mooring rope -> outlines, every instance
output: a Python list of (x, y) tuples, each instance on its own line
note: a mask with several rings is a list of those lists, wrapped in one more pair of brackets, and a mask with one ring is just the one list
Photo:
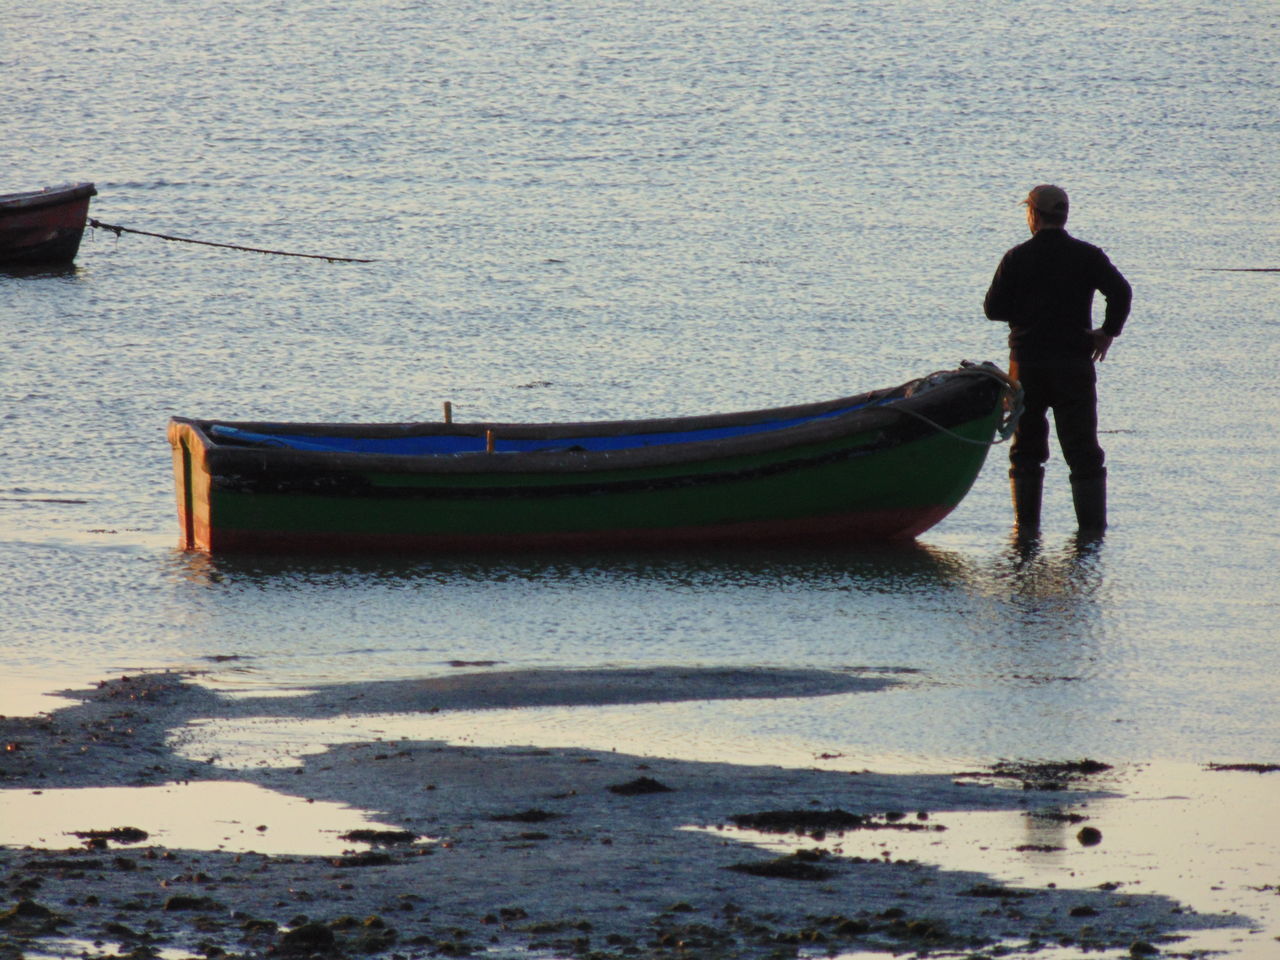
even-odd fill
[(317, 259), (335, 262), (371, 263), (375, 260), (291, 252), (251, 247), (233, 244), (213, 242), (150, 232), (106, 223), (90, 218), (87, 223), (91, 227), (113, 232), (118, 238), (123, 232), (153, 237), (168, 241), (182, 242), (264, 254)]
[[(959, 441), (980, 446), (996, 446), (1011, 439), (1023, 409), (1023, 390), (1017, 382), (988, 362), (976, 365), (966, 360), (962, 366), (965, 374), (974, 374), (988, 377), (1001, 383), (1008, 402), (1001, 420), (997, 427), (998, 438), (990, 441), (976, 440), (962, 435), (913, 410), (901, 407), (892, 408), (897, 412), (920, 420), (939, 431)], [(950, 373), (950, 371), (940, 371), (920, 379), (927, 381), (931, 377)]]

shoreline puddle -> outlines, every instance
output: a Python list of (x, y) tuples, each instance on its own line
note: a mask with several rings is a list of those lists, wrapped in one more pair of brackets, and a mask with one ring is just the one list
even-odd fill
[(977, 768), (977, 760), (858, 752), (817, 752), (804, 736), (724, 736), (724, 721), (743, 726), (740, 719), (785, 714), (797, 701), (781, 698), (770, 700), (652, 703), (636, 705), (525, 707), (508, 709), (454, 710), (435, 713), (373, 713), (324, 718), (258, 716), (233, 719), (199, 719), (170, 732), (169, 745), (180, 756), (193, 762), (213, 762), (227, 770), (284, 769), (301, 765), (302, 759), (341, 744), (403, 740), (432, 741), (477, 748), (521, 747), (591, 749), (698, 762), (721, 762), (743, 765), (842, 770), (865, 766), (879, 773), (942, 773), (966, 765)]
[(52, 850), (85, 847), (77, 832), (111, 830), (128, 824), (147, 832), (147, 839), (127, 844), (109, 842), (110, 852), (121, 853), (159, 845), (174, 850), (187, 849), (268, 855), (303, 855), (336, 856), (345, 852), (370, 850), (369, 843), (343, 840), (340, 835), (355, 830), (383, 827), (358, 809), (336, 803), (299, 799), (244, 782), (213, 781), (149, 786), (0, 790), (0, 846), (46, 848)]
[[(1186, 932), (1177, 953), (1235, 951), (1245, 944), (1280, 940), (1280, 908), (1274, 865), (1280, 862), (1280, 837), (1268, 829), (1280, 782), (1255, 773), (1214, 771), (1177, 764), (1145, 764), (1124, 770), (1118, 779), (1125, 796), (1093, 797), (1073, 804), (1071, 793), (1063, 793), (1061, 805), (1014, 811), (972, 811), (932, 813), (926, 822), (933, 830), (871, 830), (829, 831), (822, 839), (733, 827), (687, 829), (738, 839), (780, 856), (817, 847), (842, 858), (913, 860), (946, 870), (979, 872), (1008, 887), (1098, 890), (1167, 896), (1200, 913), (1246, 917), (1249, 925)], [(1047, 948), (1035, 955), (1051, 960), (1079, 956), (1078, 948)], [(1100, 839), (1080, 833), (1088, 827), (1101, 833)], [(862, 954), (839, 954), (835, 960), (853, 960)]]

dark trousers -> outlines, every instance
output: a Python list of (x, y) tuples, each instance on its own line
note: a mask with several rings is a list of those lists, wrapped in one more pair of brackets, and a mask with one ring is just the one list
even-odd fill
[(1010, 450), (1010, 476), (1039, 476), (1049, 456), (1049, 430), (1047, 412), (1052, 409), (1058, 441), (1073, 480), (1087, 480), (1105, 475), (1105, 455), (1097, 440), (1096, 375), (1092, 361), (1067, 365), (1045, 365), (1015, 361), (1011, 362), (1011, 375), (1021, 383), (1024, 391), (1024, 409), (1017, 426)]

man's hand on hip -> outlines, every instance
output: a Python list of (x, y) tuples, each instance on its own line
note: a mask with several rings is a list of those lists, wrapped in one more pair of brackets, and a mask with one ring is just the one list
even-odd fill
[(1097, 362), (1103, 361), (1107, 354), (1114, 338), (1100, 330), (1094, 330), (1090, 332), (1092, 341), (1092, 359)]

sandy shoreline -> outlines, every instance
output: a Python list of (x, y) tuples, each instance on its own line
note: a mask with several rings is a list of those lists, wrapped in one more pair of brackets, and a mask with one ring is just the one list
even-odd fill
[[(68, 841), (66, 848), (0, 848), (0, 957), (110, 952), (183, 956), (349, 955), (430, 956), (664, 957), (749, 958), (877, 950), (995, 957), (1009, 943), (1026, 954), (1051, 945), (1172, 951), (1180, 931), (1247, 923), (1239, 918), (1199, 915), (1165, 897), (1108, 889), (1008, 889), (981, 874), (950, 871), (892, 857), (894, 833), (932, 829), (944, 844), (947, 812), (1005, 808), (1053, 818), (1087, 786), (1087, 767), (1000, 777), (888, 774), (691, 762), (589, 750), (463, 747), (426, 740), (344, 744), (306, 757), (296, 769), (229, 770), (183, 757), (173, 746), (191, 721), (257, 716), (310, 717), (548, 705), (599, 705), (752, 696), (815, 696), (880, 690), (893, 680), (823, 671), (672, 670), (469, 672), (441, 679), (341, 685), (294, 698), (224, 699), (174, 673), (118, 678), (78, 694), (83, 701), (44, 717), (0, 719), (0, 788), (11, 791), (237, 780), (313, 801), (335, 801), (370, 811), (379, 822), (417, 837), (416, 843), (354, 843), (344, 856), (287, 856), (176, 849), (133, 838)], [(763, 850), (732, 829), (736, 817), (784, 810), (785, 846)], [(876, 830), (889, 856), (842, 856), (842, 830)], [(142, 806), (131, 823), (83, 823), (75, 829), (149, 828)]]

